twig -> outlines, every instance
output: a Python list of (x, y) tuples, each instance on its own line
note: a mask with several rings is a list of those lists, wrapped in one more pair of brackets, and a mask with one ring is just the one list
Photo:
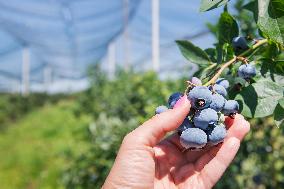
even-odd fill
[(220, 76), (225, 68), (229, 67), (230, 65), (234, 63), (238, 60), (243, 59), (244, 55), (245, 56), (253, 50), (257, 49), (260, 46), (268, 42), (268, 40), (266, 39), (262, 39), (264, 40), (259, 40), (256, 44), (252, 46), (253, 47), (249, 49), (244, 52), (237, 57), (235, 56), (229, 61), (223, 64), (219, 71), (206, 83), (205, 82), (204, 86), (208, 86), (215, 83), (216, 81)]
[(209, 80), (204, 86), (209, 86), (210, 84), (214, 84), (216, 81), (220, 76), (225, 68), (226, 68), (232, 64), (237, 60), (237, 58), (235, 55), (234, 58), (229, 61), (222, 66), (219, 70), (214, 76), (214, 77)]

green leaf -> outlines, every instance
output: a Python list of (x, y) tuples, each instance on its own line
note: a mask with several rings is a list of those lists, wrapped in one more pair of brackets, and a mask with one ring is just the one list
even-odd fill
[(281, 44), (284, 45), (284, 1), (282, 0), (258, 0), (258, 16), (257, 23), (260, 29), (263, 33), (266, 36), (272, 40)]
[(251, 2), (250, 2), (247, 4), (243, 6), (243, 8), (248, 10), (252, 12), (255, 20), (257, 23), (258, 15), (258, 2), (256, 0)]
[(203, 12), (211, 10), (219, 7), (227, 3), (230, 0), (201, 0), (201, 2), (200, 11)]
[(236, 77), (234, 80), (234, 84), (239, 84), (243, 86), (247, 85), (248, 82), (244, 79), (240, 77)]
[(225, 43), (223, 46), (223, 53), (224, 51), (223, 56), (224, 54), (223, 62), (226, 62), (230, 60), (234, 57), (234, 51), (232, 45), (228, 43)]
[(231, 44), (233, 38), (238, 36), (239, 34), (239, 30), (238, 25), (235, 19), (227, 12), (223, 12), (219, 20), (218, 27), (218, 34), (219, 44), (222, 45), (226, 43)]
[(201, 65), (199, 70), (193, 74), (195, 75), (193, 76), (197, 77), (202, 80), (203, 83), (207, 82), (212, 76), (213, 75), (220, 69), (220, 66), (215, 63), (216, 64), (211, 64), (210, 66), (206, 66), (206, 67)]
[(284, 87), (284, 77), (279, 75), (275, 75), (274, 78), (275, 82), (280, 86)]
[(217, 55), (217, 63), (220, 64), (222, 63), (223, 59), (223, 45), (219, 44), (218, 43), (216, 47)]
[(217, 53), (215, 48), (208, 48), (204, 50), (208, 55), (209, 56), (211, 61), (213, 62), (217, 62)]
[(264, 117), (273, 114), (275, 108), (278, 103), (278, 100), (282, 98), (283, 94), (284, 88), (271, 81), (267, 79), (260, 79), (260, 80), (253, 84), (243, 88), (241, 92), (234, 98), (239, 101), (242, 110), (242, 114), (247, 117)]
[(198, 47), (192, 44), (191, 42), (187, 41), (185, 41), (179, 40), (175, 42), (178, 44), (178, 45), (181, 52), (186, 59), (193, 63), (195, 63), (200, 65), (211, 64), (210, 59), (206, 52), (201, 49)]
[[(283, 109), (284, 107), (284, 97), (282, 98), (279, 100), (278, 99), (279, 104)], [(284, 114), (283, 115), (284, 117)]]
[(273, 77), (273, 74), (276, 74), (284, 76), (284, 60), (276, 60), (268, 58), (264, 58), (260, 59), (260, 60), (262, 64), (261, 65), (261, 70), (260, 70), (262, 75), (266, 74), (269, 70), (271, 76)]
[(275, 124), (278, 126), (276, 127), (280, 127), (284, 126), (284, 108), (279, 104), (277, 104), (277, 105), (274, 112), (274, 118)]

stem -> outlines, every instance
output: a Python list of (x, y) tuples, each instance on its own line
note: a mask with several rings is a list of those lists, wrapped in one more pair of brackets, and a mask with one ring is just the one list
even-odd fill
[(253, 48), (251, 48), (239, 55), (239, 56), (243, 57), (241, 56), (245, 56), (253, 50), (257, 49), (258, 47), (268, 42), (268, 40), (267, 39), (263, 39), (261, 40), (260, 40), (255, 44), (251, 47)]
[(250, 53), (251, 51), (256, 49), (262, 45), (268, 42), (268, 40), (266, 39), (262, 39), (264, 40), (260, 40), (249, 49), (244, 52), (237, 57), (235, 56), (234, 55), (233, 59), (232, 59), (227, 62), (223, 64), (219, 71), (215, 74), (213, 78), (212, 78), (205, 84), (203, 85), (205, 86), (209, 86), (210, 84), (214, 84), (216, 81), (220, 76), (225, 68), (229, 67), (230, 65), (234, 63), (241, 58), (238, 57), (243, 57)]
[(237, 60), (237, 58), (235, 55), (234, 58), (224, 64), (214, 76), (214, 77), (209, 80), (204, 86), (209, 86), (211, 84), (215, 83), (216, 81), (220, 76), (224, 69), (231, 65), (232, 64)]

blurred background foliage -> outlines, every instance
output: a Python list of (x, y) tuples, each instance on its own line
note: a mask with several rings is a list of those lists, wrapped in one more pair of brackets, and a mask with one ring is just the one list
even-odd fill
[[(154, 72), (139, 73), (127, 72), (122, 71), (118, 72), (116, 78), (112, 80), (107, 79), (98, 68), (89, 75), (93, 85), (86, 91), (62, 99), (57, 96), (47, 96), (48, 100), (40, 94), (35, 94), (25, 98), (22, 102), (26, 105), (25, 114), (5, 121), (5, 127), (0, 134), (0, 176), (1, 188), (100, 188), (111, 167), (122, 139), (126, 134), (145, 120), (153, 116), (155, 107), (162, 104), (166, 104), (167, 97), (174, 91), (181, 91), (184, 87), (186, 78), (168, 81), (159, 79)], [(242, 144), (240, 151), (232, 164), (215, 188), (284, 188), (284, 148), (283, 128), (276, 128), (271, 117), (261, 119), (251, 119), (252, 129)], [(15, 106), (9, 101), (4, 101), (5, 106)], [(43, 105), (38, 108), (38, 104)]]
[[(39, 188), (66, 188), (71, 189), (100, 188), (112, 165), (121, 142), (125, 135), (154, 114), (155, 107), (162, 104), (166, 105), (167, 99), (171, 93), (184, 90), (186, 77), (169, 80), (161, 80), (155, 72), (136, 73), (132, 71), (118, 71), (113, 79), (108, 79), (98, 66), (89, 68), (90, 87), (86, 90), (75, 94), (68, 94), (51, 95), (35, 93), (25, 97), (15, 94), (0, 94), (0, 105), (0, 185), (0, 189)], [(259, 119), (250, 119), (251, 131), (242, 144), (237, 156), (232, 164), (214, 188), (246, 188), (250, 189), (259, 188), (284, 188), (284, 147), (283, 129), (275, 126), (271, 117)], [(241, 7), (248, 1), (239, 0), (235, 5), (235, 14), (243, 34), (257, 36), (256, 28), (252, 23), (252, 15)], [(210, 29), (214, 34), (216, 26), (208, 25)]]

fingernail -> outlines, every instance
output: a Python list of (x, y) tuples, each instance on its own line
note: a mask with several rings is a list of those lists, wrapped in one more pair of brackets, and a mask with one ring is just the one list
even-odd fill
[(236, 114), (236, 118), (240, 120), (244, 119), (244, 116), (240, 114)]
[(235, 123), (244, 119), (244, 117), (240, 114), (236, 114), (234, 119), (229, 116), (226, 116), (225, 121), (226, 128), (228, 129)]
[(185, 95), (179, 99), (176, 103), (173, 108), (177, 108), (181, 106), (187, 101), (188, 101), (187, 96), (188, 95)]

